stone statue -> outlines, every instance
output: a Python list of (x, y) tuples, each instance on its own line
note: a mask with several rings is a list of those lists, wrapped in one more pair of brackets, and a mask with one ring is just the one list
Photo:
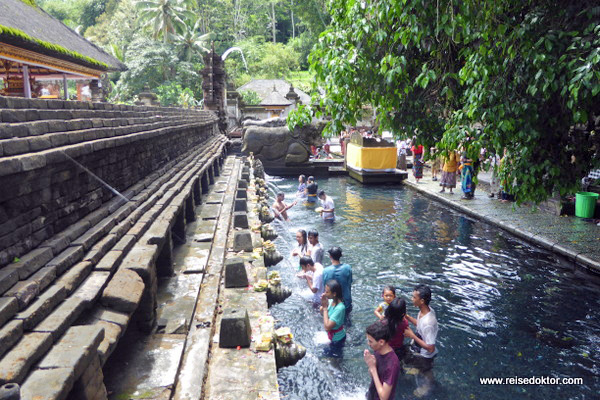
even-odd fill
[(287, 126), (273, 126), (275, 127), (248, 125), (245, 129), (242, 151), (245, 154), (253, 153), (256, 158), (260, 159), (265, 166), (278, 166), (300, 164), (307, 162), (309, 159), (311, 145), (320, 146), (322, 142), (321, 133), (325, 126), (324, 122), (310, 124), (302, 127), (296, 127), (293, 132), (290, 132)]

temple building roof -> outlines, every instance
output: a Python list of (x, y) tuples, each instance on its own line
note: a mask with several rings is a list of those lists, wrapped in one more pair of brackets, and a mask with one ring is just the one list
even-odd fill
[[(292, 104), (284, 96), (289, 92), (290, 87), (290, 83), (280, 79), (255, 79), (238, 88), (237, 92), (246, 91), (255, 91), (261, 99), (261, 101), (264, 101), (270, 96), (273, 91), (273, 87), (275, 86), (276, 90), (285, 100), (287, 105)], [(311, 98), (309, 95), (297, 88), (293, 89), (297, 93), (302, 104), (311, 104)], [(261, 105), (265, 105), (262, 102)]]
[(93, 76), (97, 76), (104, 71), (125, 70), (126, 66), (117, 59), (110, 55), (75, 32), (37, 6), (28, 4), (34, 4), (32, 0), (0, 0), (0, 58), (39, 67), (44, 67), (64, 73), (72, 73)]
[(283, 94), (279, 93), (274, 86), (273, 89), (269, 95), (261, 101), (260, 106), (288, 106), (292, 104), (292, 102), (286, 98), (285, 98)]

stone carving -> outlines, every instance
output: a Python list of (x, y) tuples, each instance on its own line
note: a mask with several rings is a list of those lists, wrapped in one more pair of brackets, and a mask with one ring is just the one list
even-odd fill
[(248, 119), (243, 122), (242, 126), (245, 128), (252, 126), (271, 127), (281, 127), (287, 125), (286, 118), (278, 117), (261, 120)]
[(269, 126), (248, 126), (245, 130), (242, 152), (246, 154), (253, 153), (256, 158), (261, 160), (264, 165), (288, 165), (301, 164), (307, 162), (310, 157), (310, 145), (320, 146), (322, 141), (321, 133), (325, 125), (324, 123), (312, 123), (303, 127), (296, 127), (292, 133), (286, 126), (267, 127)]

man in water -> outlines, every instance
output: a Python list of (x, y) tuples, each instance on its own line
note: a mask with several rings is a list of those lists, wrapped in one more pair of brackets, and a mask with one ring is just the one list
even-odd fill
[(334, 208), (335, 210), (333, 199), (329, 196), (327, 196), (324, 190), (321, 190), (318, 197), (321, 201), (322, 206), (321, 215), (324, 221), (329, 221), (333, 222), (335, 219)]
[(341, 263), (340, 260), (342, 256), (342, 249), (336, 246), (329, 249), (328, 252), (332, 265), (326, 267), (323, 271), (323, 283), (333, 279), (337, 281), (342, 287), (343, 295), (343, 299), (346, 309), (346, 316), (352, 311), (352, 298), (351, 294), (352, 272), (350, 265)]
[(319, 241), (319, 236), (318, 231), (314, 230), (308, 230), (308, 241), (309, 243), (307, 255), (308, 255), (317, 263), (322, 264), (323, 260), (324, 250), (323, 245)]
[(315, 181), (313, 176), (309, 176), (307, 180), (306, 192), (307, 196), (307, 203), (314, 205), (317, 201), (318, 184)]
[(286, 211), (298, 203), (295, 201), (289, 205), (284, 202), (285, 196), (283, 192), (279, 192), (277, 195), (276, 202), (272, 206), (275, 216), (276, 217), (282, 220), (289, 221), (289, 218)]
[(412, 331), (410, 327), (405, 330), (405, 337), (413, 338), (413, 344), (404, 361), (407, 365), (419, 369), (419, 371), (425, 378), (423, 384), (416, 389), (414, 393), (418, 398), (427, 395), (431, 389), (434, 381), (433, 370), (432, 371), (434, 359), (438, 352), (435, 344), (438, 332), (438, 325), (436, 315), (433, 309), (428, 306), (431, 300), (431, 291), (428, 286), (420, 284), (414, 288), (412, 299), (413, 305), (420, 309), (416, 319), (406, 314), (406, 319), (411, 323), (416, 326), (416, 333)]
[(368, 345), (374, 350), (375, 355), (371, 354), (366, 348), (364, 351), (364, 359), (372, 379), (369, 389), (365, 397), (369, 400), (385, 400), (394, 399), (396, 386), (400, 369), (400, 363), (394, 351), (389, 344), (390, 334), (388, 326), (381, 321), (378, 321), (366, 328), (366, 333)]

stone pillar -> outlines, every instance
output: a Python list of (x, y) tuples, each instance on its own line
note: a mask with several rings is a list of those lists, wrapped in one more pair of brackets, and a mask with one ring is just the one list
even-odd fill
[(104, 378), (101, 364), (98, 355), (94, 355), (92, 361), (84, 371), (79, 379), (76, 380), (71, 391), (66, 400), (107, 400), (107, 392), (103, 380)]
[(204, 56), (204, 63), (205, 67), (201, 72), (203, 79), (204, 109), (216, 112), (219, 119), (219, 129), (224, 135), (227, 130), (227, 115), (226, 108), (227, 104), (226, 87), (226, 75), (224, 62), (221, 57), (215, 52), (213, 43), (211, 52)]
[(195, 208), (194, 195), (192, 192), (186, 200), (185, 209), (185, 217), (187, 224), (196, 220)]
[(91, 98), (92, 102), (99, 102), (103, 101), (102, 95), (102, 91), (98, 79), (93, 79), (92, 81), (91, 79), (89, 86), (91, 94)]
[(173, 248), (171, 231), (168, 231), (162, 248), (158, 256), (156, 263), (157, 274), (160, 276), (172, 276), (174, 272), (173, 265), (173, 259), (172, 250)]

